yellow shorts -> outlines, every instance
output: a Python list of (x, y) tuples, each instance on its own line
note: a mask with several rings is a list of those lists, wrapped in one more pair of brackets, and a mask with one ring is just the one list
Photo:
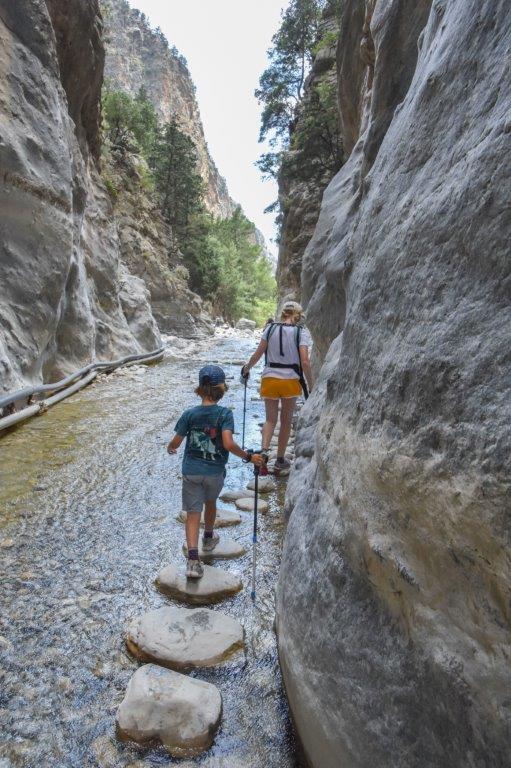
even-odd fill
[(261, 380), (260, 394), (261, 398), (266, 399), (295, 398), (299, 397), (302, 393), (302, 389), (298, 379), (284, 379), (272, 377), (263, 377)]

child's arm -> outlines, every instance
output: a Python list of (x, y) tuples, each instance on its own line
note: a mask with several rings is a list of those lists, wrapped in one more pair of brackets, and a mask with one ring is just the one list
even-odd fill
[[(222, 430), (222, 440), (224, 448), (231, 453), (243, 459), (248, 460), (249, 456), (248, 452), (242, 449), (233, 439), (233, 431), (226, 429), (228, 430)], [(259, 454), (253, 454), (250, 458), (250, 462), (256, 465), (261, 466), (264, 462), (264, 458)]]
[(184, 440), (184, 436), (178, 435), (180, 434), (175, 434), (171, 441), (169, 443), (167, 447), (167, 452), (170, 454), (176, 454), (179, 447)]
[(260, 343), (251, 357), (247, 363), (243, 367), (242, 371), (246, 373), (256, 364), (265, 352), (268, 345), (266, 339), (261, 339)]

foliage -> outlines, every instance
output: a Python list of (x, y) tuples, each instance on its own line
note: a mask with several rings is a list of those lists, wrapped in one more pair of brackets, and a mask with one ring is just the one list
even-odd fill
[(139, 151), (147, 158), (154, 143), (157, 127), (157, 116), (144, 88), (141, 88), (135, 99), (125, 92), (112, 89), (107, 82), (104, 86), (102, 98), (103, 121), (104, 135), (112, 148), (119, 151), (123, 154), (128, 151)]
[(192, 221), (184, 247), (185, 263), (189, 270), (192, 289), (211, 302), (216, 311), (233, 323), (242, 316), (252, 319), (261, 324), (265, 318), (261, 315), (275, 311), (276, 286), (269, 261), (256, 243), (254, 226), (244, 215), (239, 206), (229, 219), (216, 219), (206, 214), (199, 215)]
[[(134, 97), (105, 85), (103, 96), (104, 152), (113, 152), (114, 162), (123, 167), (137, 167), (137, 174), (126, 174), (123, 183), (129, 187), (136, 185), (146, 194), (154, 195), (160, 211), (171, 228), (190, 278), (190, 287), (211, 304), (216, 312), (233, 323), (243, 316), (253, 319), (260, 325), (275, 309), (276, 286), (270, 263), (256, 242), (254, 226), (238, 207), (229, 219), (216, 219), (206, 212), (204, 205), (204, 186), (198, 170), (197, 150), (191, 138), (182, 132), (175, 121), (159, 126), (155, 110), (143, 89)], [(117, 183), (104, 173), (106, 188), (114, 201), (119, 193)], [(128, 153), (133, 156), (128, 164)]]
[(325, 5), (325, 0), (290, 0), (289, 7), (283, 12), (280, 28), (272, 39), (272, 45), (268, 53), (269, 65), (260, 78), (259, 89), (254, 93), (263, 107), (260, 135), (261, 141), (269, 137), (273, 146), (281, 139), (286, 141), (295, 108), (302, 98), (305, 79), (313, 59), (313, 49), (317, 39), (322, 10)]
[(342, 147), (337, 105), (337, 97), (335, 84), (326, 80), (316, 82), (312, 85), (302, 105), (300, 116), (297, 121), (295, 130), (291, 138), (291, 148), (299, 152), (298, 164), (300, 177), (319, 175), (321, 178), (326, 172), (332, 175), (339, 169), (342, 163)]
[(156, 190), (159, 196), (161, 210), (166, 220), (171, 226), (179, 243), (184, 242), (193, 215), (201, 212), (203, 207), (203, 181), (197, 170), (197, 152), (193, 141), (179, 129), (175, 121), (171, 121), (157, 132), (150, 158), (150, 166), (153, 172)]

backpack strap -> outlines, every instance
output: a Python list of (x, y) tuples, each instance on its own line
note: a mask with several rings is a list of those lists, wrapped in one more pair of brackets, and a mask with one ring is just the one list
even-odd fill
[(267, 348), (265, 352), (265, 366), (269, 365), (268, 364), (268, 351), (270, 338), (277, 324), (278, 323), (271, 323), (269, 326), (268, 333), (266, 339), (267, 344)]

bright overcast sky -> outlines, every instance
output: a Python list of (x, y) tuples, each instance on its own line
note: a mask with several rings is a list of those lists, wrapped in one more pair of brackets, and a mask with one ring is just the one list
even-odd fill
[(226, 179), (231, 196), (241, 204), (246, 214), (264, 234), (270, 250), (276, 255), (274, 215), (262, 211), (278, 197), (274, 182), (263, 182), (254, 163), (258, 158), (262, 148), (258, 141), (260, 118), (260, 108), (253, 94), (260, 76), (266, 65), (266, 52), (279, 23), (281, 10), (287, 5), (287, 0), (130, 0), (130, 4), (145, 13), (153, 27), (160, 26), (171, 46), (175, 45), (187, 60), (192, 78), (197, 88), (197, 97), (210, 152), (221, 173)]

